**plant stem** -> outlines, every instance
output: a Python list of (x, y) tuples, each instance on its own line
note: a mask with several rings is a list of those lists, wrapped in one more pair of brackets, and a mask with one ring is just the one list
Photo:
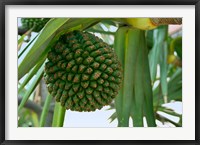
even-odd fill
[(44, 127), (45, 123), (49, 108), (52, 98), (52, 95), (49, 94), (46, 99), (42, 112), (40, 120), (40, 127)]
[(65, 112), (66, 110), (63, 106), (62, 108), (61, 104), (58, 102), (55, 103), (54, 113), (52, 127), (62, 127), (63, 125), (64, 120), (65, 116)]

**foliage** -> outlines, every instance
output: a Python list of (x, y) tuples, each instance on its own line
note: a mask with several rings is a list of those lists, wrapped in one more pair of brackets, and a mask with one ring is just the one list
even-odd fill
[[(117, 118), (119, 127), (128, 127), (130, 118), (133, 120), (133, 126), (138, 127), (144, 126), (144, 120), (146, 121), (148, 126), (151, 127), (157, 126), (159, 121), (164, 124), (169, 123), (177, 127), (182, 126), (182, 115), (167, 107), (164, 105), (170, 102), (182, 102), (182, 70), (181, 66), (182, 58), (182, 37), (180, 36), (174, 38), (168, 35), (168, 25), (159, 26), (151, 30), (140, 30), (129, 25), (120, 19), (86, 18), (51, 18), (36, 36), (37, 37), (31, 39), (25, 47), (21, 47), (25, 40), (26, 36), (30, 35), (33, 27), (18, 39), (18, 57), (19, 61), (18, 72), (18, 93), (20, 101), (19, 100), (18, 114), (19, 118), (18, 122), (18, 126), (57, 126), (62, 127), (65, 113), (65, 108), (62, 108), (59, 103), (55, 103), (51, 96), (42, 92), (47, 92), (46, 85), (44, 88), (43, 77), (44, 64), (46, 61), (46, 57), (52, 43), (56, 41), (63, 34), (75, 30), (87, 31), (100, 37), (112, 47), (114, 47), (116, 53), (121, 62), (123, 69), (123, 84), (116, 98), (110, 106), (110, 109), (116, 110), (110, 118), (112, 122)], [(175, 122), (162, 113), (164, 113), (179, 118), (179, 122)], [(32, 107), (29, 106), (32, 102)]]

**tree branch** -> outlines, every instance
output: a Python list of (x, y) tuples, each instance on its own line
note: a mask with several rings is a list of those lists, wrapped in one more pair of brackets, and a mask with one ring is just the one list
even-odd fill
[[(24, 107), (34, 111), (38, 116), (40, 116), (42, 111), (42, 107), (33, 102), (29, 100), (28, 100), (24, 106)], [(19, 97), (18, 100), (18, 105), (21, 103), (22, 99), (22, 97)]]
[(162, 25), (177, 24), (179, 25), (182, 24), (182, 18), (150, 18), (151, 22), (155, 25), (157, 26)]

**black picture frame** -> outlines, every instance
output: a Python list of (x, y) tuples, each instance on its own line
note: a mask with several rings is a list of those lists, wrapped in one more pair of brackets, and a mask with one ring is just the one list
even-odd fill
[[(200, 128), (199, 124), (200, 120), (200, 102), (198, 89), (199, 83), (199, 76), (198, 78), (199, 71), (199, 67), (200, 55), (199, 51), (200, 47), (200, 0), (131, 0), (116, 1), (106, 0), (55, 0), (0, 0), (0, 9), (1, 11), (0, 22), (0, 70), (1, 68), (0, 75), (1, 84), (0, 89), (0, 143), (3, 145), (25, 145), (34, 144), (43, 145), (47, 144), (50, 145), (65, 144), (70, 145), (75, 144), (94, 144), (103, 145), (118, 144), (122, 145), (135, 144), (141, 145), (146, 144), (162, 144), (169, 145), (167, 144), (173, 145), (177, 144), (184, 145), (191, 145), (196, 144), (194, 145), (200, 144)], [(6, 75), (5, 64), (6, 64), (5, 59), (6, 56), (5, 51), (5, 8), (8, 5), (194, 5), (195, 7), (195, 69), (196, 67), (195, 74), (195, 103), (195, 140), (161, 140), (122, 140), (116, 141), (118, 140), (89, 140), (85, 141), (71, 140), (63, 141), (59, 140), (50, 141), (52, 140), (5, 140), (5, 96), (6, 98), (5, 92), (6, 88), (5, 87), (5, 79)]]

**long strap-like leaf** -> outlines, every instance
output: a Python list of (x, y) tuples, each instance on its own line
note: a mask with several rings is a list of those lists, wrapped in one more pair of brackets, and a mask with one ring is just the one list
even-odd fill
[[(120, 27), (117, 31), (115, 35), (115, 40), (114, 45), (115, 51), (122, 66), (123, 72), (124, 70), (124, 62), (125, 52), (124, 52), (126, 45), (125, 46), (126, 38), (126, 37), (128, 29), (127, 27)], [(116, 98), (115, 99), (115, 106), (117, 114), (118, 124), (119, 127), (123, 126), (123, 119), (122, 115), (123, 103), (123, 91), (124, 81), (123, 81), (120, 89)]]

